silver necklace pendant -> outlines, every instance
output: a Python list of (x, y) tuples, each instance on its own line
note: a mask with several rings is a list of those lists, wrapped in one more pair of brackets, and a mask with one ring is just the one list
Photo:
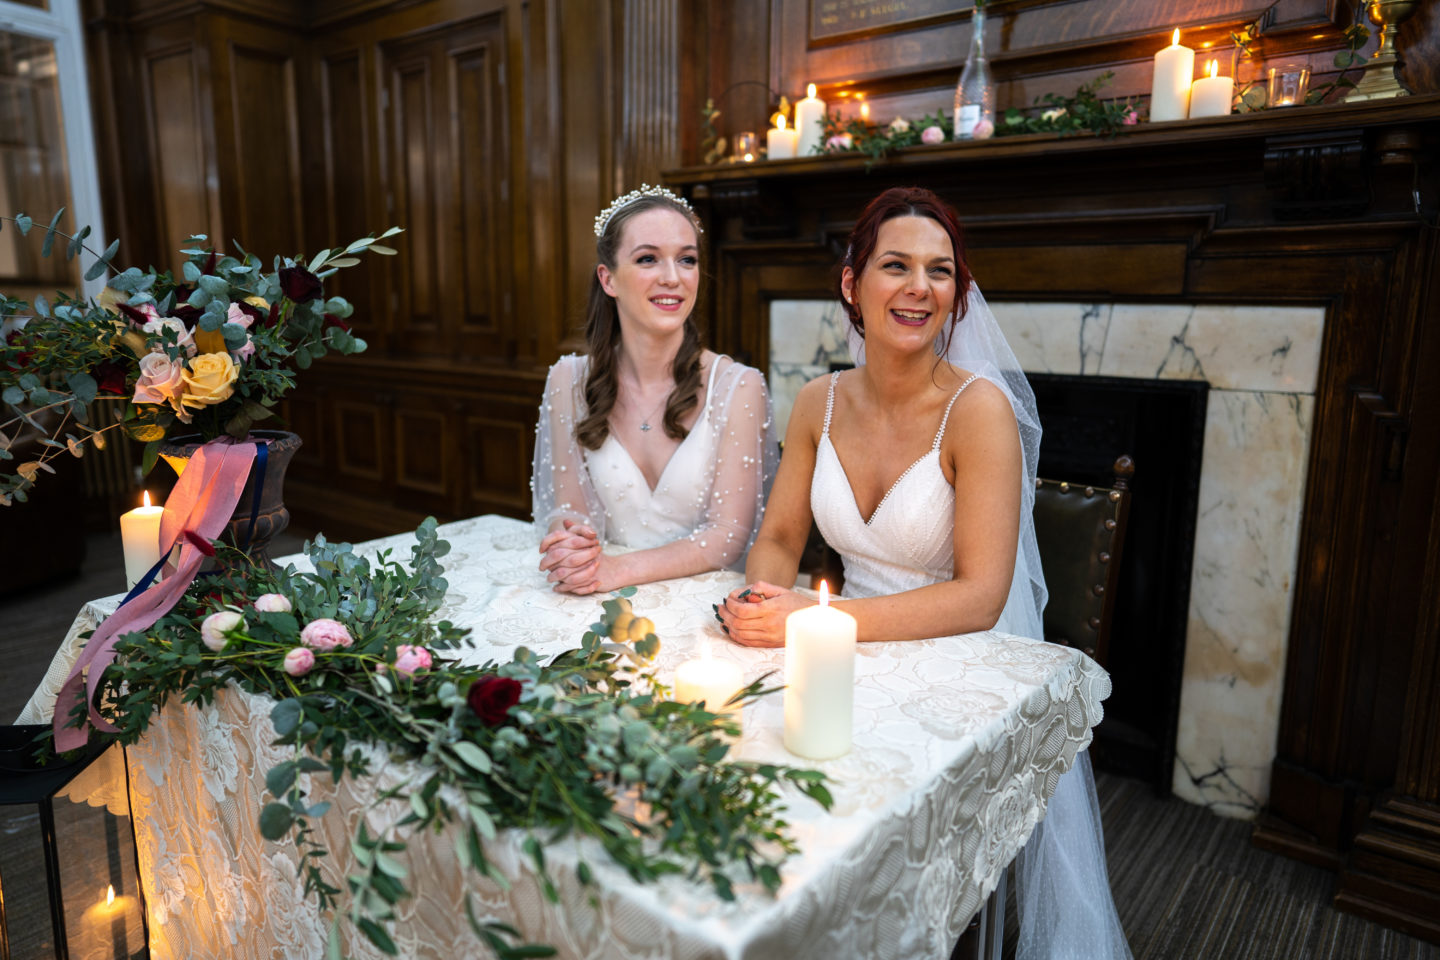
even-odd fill
[(651, 425), (647, 422), (642, 422), (640, 426), (640, 431), (649, 431), (652, 429)]

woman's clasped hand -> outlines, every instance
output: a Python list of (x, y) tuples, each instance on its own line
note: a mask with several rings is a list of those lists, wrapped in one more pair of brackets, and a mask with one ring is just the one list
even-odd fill
[(813, 605), (817, 602), (791, 590), (761, 580), (733, 591), (716, 608), (716, 616), (722, 629), (731, 640), (743, 646), (758, 647), (781, 647), (785, 641), (785, 620), (793, 611)]

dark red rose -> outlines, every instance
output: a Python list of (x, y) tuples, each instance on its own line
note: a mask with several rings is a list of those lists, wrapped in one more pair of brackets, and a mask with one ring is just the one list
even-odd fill
[(337, 327), (347, 332), (351, 331), (351, 326), (345, 321), (330, 313), (323, 313), (323, 320), (322, 331), (333, 327)]
[(105, 360), (96, 365), (91, 372), (93, 377), (97, 381), (98, 391), (119, 396), (126, 396), (130, 393), (127, 387), (127, 369), (125, 365), (111, 360)]
[(169, 315), (174, 318), (181, 319), (193, 328), (199, 321), (203, 314), (200, 309), (183, 302), (172, 307)]
[(514, 679), (491, 675), (479, 677), (470, 687), (467, 696), (469, 705), (476, 715), (488, 726), (497, 726), (505, 721), (511, 708), (519, 701), (522, 690), (522, 684)]
[(303, 267), (287, 267), (279, 270), (279, 277), (282, 290), (286, 297), (297, 303), (304, 303), (322, 296), (323, 288), (319, 279)]
[(217, 263), (217, 253), (212, 250), (209, 253), (205, 263), (201, 269), (202, 274), (213, 274)]
[(267, 314), (251, 303), (241, 301), (238, 305), (241, 311), (247, 315), (252, 319), (252, 323), (258, 323), (264, 326), (271, 325), (267, 322)]

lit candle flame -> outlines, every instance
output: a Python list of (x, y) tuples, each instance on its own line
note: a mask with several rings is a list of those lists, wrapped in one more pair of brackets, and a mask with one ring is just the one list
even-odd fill
[(786, 126), (786, 119), (783, 114), (777, 117), (777, 130), (785, 130)]
[(1172, 38), (1172, 46), (1179, 46), (1180, 28), (1176, 28), (1173, 33)]
[(143, 506), (147, 508), (151, 507), (152, 505), (148, 490), (143, 492)]
[(748, 152), (744, 154), (743, 158), (745, 162), (754, 162), (754, 154)]
[(1209, 63), (1208, 67), (1209, 77), (1213, 79), (1217, 76), (1217, 61), (1212, 59)]
[(819, 589), (819, 605), (823, 607), (829, 605), (829, 591), (826, 581), (822, 580)]
[(807, 85), (807, 97), (812, 99), (816, 97), (816, 86), (813, 82)]
[(113, 905), (115, 898), (115, 892), (113, 884), (107, 886), (106, 903), (106, 907)]
[(861, 115), (862, 119), (868, 119), (870, 115), (870, 108), (868, 103), (862, 102), (861, 107)]

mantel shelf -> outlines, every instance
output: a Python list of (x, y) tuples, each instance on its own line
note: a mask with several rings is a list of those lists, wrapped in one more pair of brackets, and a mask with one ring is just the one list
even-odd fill
[(871, 169), (923, 168), (958, 164), (1036, 159), (1058, 154), (1079, 155), (1283, 137), (1345, 129), (1440, 124), (1440, 93), (1353, 104), (1316, 105), (1157, 124), (1142, 123), (1132, 132), (1115, 136), (1032, 134), (904, 148), (876, 162), (859, 153), (669, 169), (662, 174), (666, 182), (678, 185), (699, 185), (732, 181), (851, 175)]

